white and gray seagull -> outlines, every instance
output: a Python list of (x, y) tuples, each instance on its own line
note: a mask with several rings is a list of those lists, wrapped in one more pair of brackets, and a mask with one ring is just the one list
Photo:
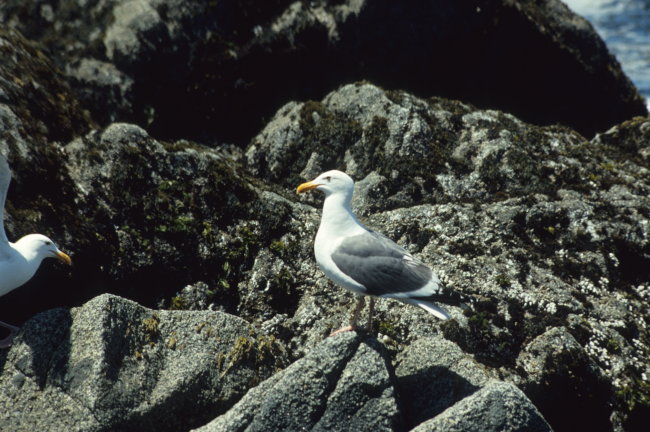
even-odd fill
[[(69, 256), (60, 251), (50, 239), (40, 234), (31, 234), (23, 237), (15, 243), (9, 242), (4, 229), (4, 208), (11, 177), (9, 165), (5, 157), (0, 154), (0, 297), (21, 286), (33, 277), (44, 258), (52, 257), (57, 258), (67, 265), (71, 263)], [(20, 328), (1, 322), (0, 326), (9, 329), (11, 333), (8, 337), (0, 341), (0, 349), (10, 347), (12, 343), (13, 336)]]
[(448, 319), (450, 315), (435, 303), (442, 303), (468, 309), (467, 303), (473, 303), (473, 299), (443, 286), (437, 275), (423, 263), (415, 258), (407, 251), (385, 236), (363, 226), (357, 219), (350, 206), (354, 188), (354, 182), (348, 175), (340, 171), (334, 170), (323, 173), (314, 180), (300, 185), (297, 189), (298, 194), (317, 189), (325, 194), (321, 223), (314, 244), (316, 261), (324, 273), (335, 283), (360, 296), (357, 308), (351, 324), (329, 335), (356, 329), (359, 315), (365, 303), (365, 296), (371, 296), (368, 324), (363, 330), (370, 332), (375, 298), (392, 298), (407, 304), (417, 306), (443, 320)]

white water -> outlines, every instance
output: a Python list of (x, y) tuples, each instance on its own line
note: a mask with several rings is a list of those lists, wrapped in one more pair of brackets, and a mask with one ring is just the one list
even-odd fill
[(650, 110), (650, 0), (563, 0), (572, 10), (589, 20), (608, 47), (611, 53), (615, 55), (625, 72), (646, 99), (646, 103)]

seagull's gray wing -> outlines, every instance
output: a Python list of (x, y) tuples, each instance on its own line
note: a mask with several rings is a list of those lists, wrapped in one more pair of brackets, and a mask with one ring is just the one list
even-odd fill
[(11, 179), (11, 174), (8, 162), (6, 158), (0, 153), (0, 244), (8, 244), (8, 239), (5, 232), (4, 225), (4, 211), (7, 194), (9, 186)]
[(375, 232), (370, 231), (359, 235), (346, 238), (332, 254), (333, 261), (341, 271), (365, 287), (367, 295), (382, 297), (409, 298), (429, 302), (440, 302), (460, 306), (468, 299), (460, 294), (443, 286), (437, 276), (425, 264), (414, 258), (404, 249), (385, 236)]
[(408, 252), (387, 238), (373, 231), (370, 231), (359, 235), (345, 238), (332, 255), (332, 259), (341, 271), (365, 287), (368, 295), (375, 296), (416, 291), (426, 285), (432, 277), (432, 273), (430, 269), (418, 261), (413, 259), (415, 265), (409, 265)]

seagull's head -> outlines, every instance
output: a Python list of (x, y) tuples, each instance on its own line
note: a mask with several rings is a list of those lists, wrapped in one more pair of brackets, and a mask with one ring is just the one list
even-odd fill
[(318, 190), (323, 192), (327, 197), (331, 195), (342, 195), (351, 200), (354, 188), (354, 180), (346, 174), (340, 171), (333, 170), (321, 174), (315, 179), (309, 182), (301, 184), (297, 189), (297, 193), (304, 193), (313, 190)]
[(52, 240), (45, 236), (40, 234), (30, 234), (20, 239), (16, 244), (19, 249), (25, 252), (30, 252), (40, 259), (49, 258), (57, 258), (65, 264), (71, 264), (71, 260), (69, 256), (59, 250)]

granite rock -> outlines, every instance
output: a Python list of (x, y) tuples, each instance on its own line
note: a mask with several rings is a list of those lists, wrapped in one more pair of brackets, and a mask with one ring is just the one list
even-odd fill
[(2, 366), (0, 374), (0, 404), (3, 408), (0, 423), (1, 430), (24, 431), (40, 430), (59, 431), (162, 430), (183, 430), (203, 424), (233, 406), (247, 390), (286, 366), (286, 352), (271, 338), (256, 334), (254, 329), (242, 319), (219, 312), (152, 311), (120, 297), (101, 295), (82, 307), (70, 310), (56, 309), (38, 315), (24, 325), (10, 350), (0, 353)]
[(351, 332), (325, 340), (304, 357), (251, 391), (229, 412), (196, 431), (201, 432), (210, 432), (240, 430), (249, 432), (276, 430), (293, 431), (308, 430), (315, 431), (338, 430), (374, 430), (389, 431), (398, 430), (401, 422), (401, 414), (390, 361), (381, 343), (372, 338)]
[[(49, 235), (73, 257), (73, 268), (45, 262), (31, 283), (2, 298), (0, 318), (14, 324), (54, 307), (79, 306), (107, 291), (166, 313), (227, 313), (244, 319), (268, 340), (273, 336), (291, 362), (299, 362), (324, 344), (332, 330), (348, 324), (356, 303), (354, 296), (326, 279), (314, 261), (312, 242), (318, 226), (321, 196), (296, 196), (295, 186), (329, 168), (345, 169), (357, 180), (358, 192), (352, 206), (364, 224), (387, 235), (435, 270), (445, 284), (479, 299), (471, 312), (449, 307), (451, 319), (443, 323), (421, 310), (384, 298), (377, 303), (373, 332), (383, 344), (381, 358), (390, 379), (392, 361), (406, 386), (409, 369), (422, 374), (422, 395), (433, 391), (436, 376), (448, 387), (452, 378), (479, 371), (489, 379), (512, 383), (521, 389), (556, 431), (574, 430), (579, 419), (596, 431), (643, 430), (649, 408), (648, 332), (650, 284), (648, 118), (635, 117), (614, 126), (585, 110), (572, 111), (601, 125), (605, 132), (590, 140), (567, 126), (534, 126), (510, 114), (440, 97), (423, 98), (402, 90), (389, 91), (366, 82), (343, 86), (312, 102), (289, 102), (274, 112), (260, 132), (260, 112), (247, 110), (248, 134), (258, 134), (244, 151), (181, 139), (156, 139), (156, 122), (190, 128), (196, 136), (211, 132), (179, 117), (172, 123), (154, 102), (145, 122), (95, 125), (39, 45), (24, 39), (14, 30), (3, 30), (0, 150), (8, 155), (14, 175), (7, 202), (5, 225), (11, 240), (34, 230)], [(62, 428), (100, 428), (112, 409), (84, 387), (86, 366), (69, 376), (64, 362), (50, 364), (66, 335), (57, 327), (46, 327), (39, 333), (53, 336), (32, 360), (22, 355), (23, 343), (1, 354), (7, 403), (4, 420), (14, 425), (31, 406), (34, 424), (53, 421)], [(121, 23), (123, 31), (143, 32), (142, 38), (117, 40), (112, 59), (125, 69), (158, 54), (149, 44), (174, 35), (173, 14), (166, 16), (154, 1), (146, 4), (161, 20)], [(302, 30), (295, 24), (319, 15), (305, 13), (306, 4), (275, 4), (283, 20), (256, 33), (258, 47), (276, 32), (300, 50)], [(460, 393), (424, 416), (423, 421), (476, 395), (484, 383), (469, 375), (460, 380)], [(439, 358), (423, 356), (427, 344), (442, 346), (442, 337), (458, 356), (458, 363), (435, 363)], [(117, 94), (129, 93), (130, 72), (109, 68), (105, 83)], [(221, 104), (218, 109), (246, 109), (245, 96), (258, 94), (245, 78), (235, 89), (237, 105)], [(249, 36), (242, 36), (230, 45), (220, 38), (219, 53), (264, 53), (250, 44), (250, 51), (237, 51)], [(43, 315), (72, 329), (73, 313), (56, 309)], [(38, 2), (39, 16), (56, 21), (63, 8)], [(597, 415), (559, 419), (569, 405), (564, 395), (576, 400), (575, 414), (597, 410)], [(340, 17), (343, 23), (385, 6), (383, 1)], [(175, 114), (187, 99), (176, 98), (172, 86), (154, 94), (171, 99)], [(115, 8), (144, 2), (101, 2), (97, 15), (106, 16)], [(23, 385), (36, 392), (32, 403), (9, 391)], [(539, 6), (510, 1), (508, 7), (529, 15)], [(2, 2), (3, 18), (20, 27), (21, 18), (6, 11), (14, 2)], [(85, 64), (99, 68), (113, 63), (88, 51), (82, 56), (104, 62)], [(329, 27), (327, 37), (344, 39), (345, 27)], [(204, 98), (206, 87), (189, 86), (191, 92)], [(571, 34), (549, 22), (556, 37)], [(354, 386), (341, 385), (341, 394), (357, 394)], [(404, 405), (405, 412), (423, 404), (413, 399)], [(254, 382), (250, 381), (231, 400), (233, 404)], [(206, 416), (189, 427), (199, 427), (212, 420)], [(276, 384), (262, 384), (257, 397)], [(134, 412), (155, 412), (139, 404)], [(448, 371), (439, 376), (430, 371), (446, 367)], [(190, 9), (186, 25), (196, 24)], [(354, 411), (363, 419), (370, 412)], [(398, 419), (390, 427), (405, 426)], [(227, 116), (219, 120), (236, 124)]]
[(521, 431), (548, 432), (553, 431), (536, 408), (526, 397), (523, 392), (513, 385), (501, 382), (493, 382), (445, 411), (433, 419), (422, 424), (412, 430), (413, 432), (456, 431), (470, 432), (475, 431)]
[(480, 365), (467, 355), (455, 344), (438, 335), (437, 337), (422, 338), (414, 342), (397, 356), (395, 372), (404, 410), (405, 424), (411, 428), (438, 415), (451, 406), (481, 389), (488, 383), (488, 377)]

